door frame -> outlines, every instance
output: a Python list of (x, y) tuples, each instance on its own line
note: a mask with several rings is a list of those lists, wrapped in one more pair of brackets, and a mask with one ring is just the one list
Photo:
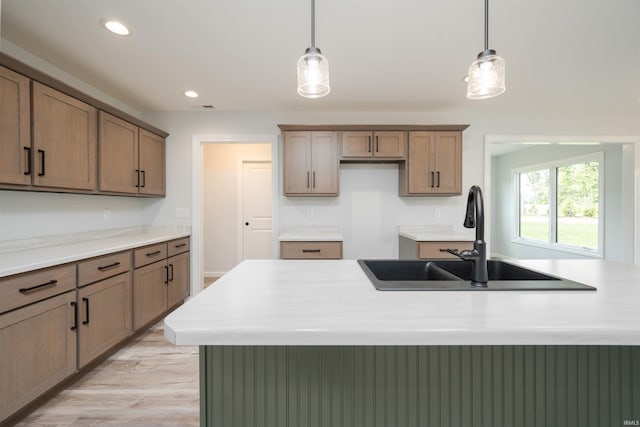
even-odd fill
[[(279, 160), (278, 134), (256, 135), (204, 135), (193, 135), (192, 140), (192, 214), (191, 237), (192, 246), (191, 257), (191, 297), (203, 290), (204, 273), (203, 262), (204, 249), (203, 234), (203, 172), (204, 144), (227, 143), (247, 143), (256, 144), (260, 143), (271, 144), (272, 164), (272, 230), (279, 230), (278, 217), (279, 204), (278, 200), (280, 184), (278, 172)], [(273, 233), (273, 240), (274, 254), (276, 253), (277, 243), (276, 233)]]
[[(237, 198), (237, 209), (240, 215), (244, 214), (244, 165), (248, 163), (270, 163), (272, 175), (273, 179), (273, 164), (272, 160), (262, 159), (255, 157), (247, 158), (239, 159), (238, 173)], [(237, 235), (238, 239), (237, 246), (237, 261), (240, 262), (243, 260), (244, 250), (244, 234), (245, 230), (244, 223), (244, 215), (242, 221), (238, 221), (237, 230), (238, 230)], [(272, 241), (272, 257), (276, 252), (273, 251), (273, 238)], [(273, 204), (274, 200), (272, 196), (272, 214), (274, 209)], [(272, 237), (273, 235), (273, 215), (272, 217)], [(272, 184), (272, 195), (273, 197), (273, 182)]]

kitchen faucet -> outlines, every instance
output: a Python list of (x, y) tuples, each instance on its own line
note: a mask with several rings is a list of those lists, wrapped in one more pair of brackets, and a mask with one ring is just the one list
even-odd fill
[(472, 262), (471, 279), (472, 286), (486, 287), (488, 279), (487, 259), (486, 250), (486, 243), (484, 239), (484, 205), (482, 192), (479, 186), (475, 185), (470, 188), (467, 202), (465, 219), (463, 224), (465, 228), (476, 228), (475, 239), (472, 250), (464, 250), (460, 252), (454, 249), (441, 249), (441, 251), (447, 252), (459, 257), (463, 260)]

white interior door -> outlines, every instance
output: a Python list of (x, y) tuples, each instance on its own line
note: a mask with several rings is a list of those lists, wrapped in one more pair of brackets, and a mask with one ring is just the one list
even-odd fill
[(242, 259), (269, 259), (273, 257), (272, 250), (272, 174), (270, 161), (244, 161), (242, 172), (242, 206), (243, 216), (242, 251)]

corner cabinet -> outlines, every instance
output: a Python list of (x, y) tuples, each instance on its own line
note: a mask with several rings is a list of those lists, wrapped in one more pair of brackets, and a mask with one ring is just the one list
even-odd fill
[(338, 132), (332, 131), (292, 131), (283, 133), (283, 170), (284, 196), (337, 196), (339, 192), (339, 147)]
[(462, 190), (462, 136), (460, 131), (415, 131), (409, 133), (407, 162), (400, 165), (399, 193), (403, 196), (442, 195), (460, 195)]
[(31, 155), (30, 126), (30, 102), (29, 79), (6, 68), (0, 66), (0, 154), (0, 183), (24, 185), (29, 185), (31, 181), (30, 175)]

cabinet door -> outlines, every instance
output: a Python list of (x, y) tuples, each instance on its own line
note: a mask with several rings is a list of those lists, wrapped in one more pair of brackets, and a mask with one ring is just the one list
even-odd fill
[(435, 192), (435, 171), (432, 170), (431, 165), (432, 147), (435, 136), (434, 132), (427, 132), (418, 131), (409, 133), (408, 156), (406, 162), (406, 182), (408, 194), (428, 194)]
[(138, 193), (140, 175), (138, 171), (138, 127), (102, 111), (99, 111), (99, 190), (104, 191), (134, 194)]
[(31, 164), (30, 113), (29, 79), (6, 68), (0, 66), (0, 183), (29, 185), (31, 180), (29, 164)]
[(140, 184), (139, 193), (147, 195), (165, 195), (165, 139), (143, 129), (139, 130), (139, 156)]
[(160, 261), (134, 270), (133, 288), (133, 327), (136, 331), (165, 312), (167, 307), (167, 270), (166, 261)]
[(368, 158), (372, 157), (373, 143), (373, 137), (372, 132), (366, 131), (343, 131), (342, 135), (341, 154), (342, 158)]
[(440, 194), (461, 194), (462, 188), (462, 173), (461, 169), (462, 161), (462, 155), (461, 132), (450, 131), (452, 132), (436, 132), (433, 147), (432, 167), (435, 172), (435, 191)]
[(312, 132), (312, 151), (311, 184), (313, 193), (317, 195), (338, 195), (339, 191), (339, 145), (337, 132)]
[(167, 288), (168, 302), (168, 306), (172, 307), (182, 302), (189, 295), (190, 285), (190, 278), (189, 253), (187, 252), (168, 258), (169, 278), (169, 282)]
[(95, 108), (76, 99), (34, 81), (33, 86), (33, 149), (34, 161), (33, 184), (37, 186), (85, 190), (96, 190), (97, 170), (97, 131), (96, 127), (97, 115)]
[(283, 173), (284, 195), (303, 195), (311, 192), (311, 132), (295, 131), (283, 133)]
[(75, 303), (76, 297), (74, 290), (5, 314), (0, 316), (0, 383), (0, 422), (39, 396), (74, 372), (76, 368), (76, 338), (74, 318), (74, 309), (71, 303)]
[(404, 158), (405, 154), (406, 137), (406, 133), (401, 131), (379, 131), (374, 133), (372, 147), (373, 157), (395, 158)]
[(79, 289), (78, 294), (78, 324), (78, 368), (82, 367), (121, 341), (132, 333), (131, 296), (131, 273), (128, 272)]

